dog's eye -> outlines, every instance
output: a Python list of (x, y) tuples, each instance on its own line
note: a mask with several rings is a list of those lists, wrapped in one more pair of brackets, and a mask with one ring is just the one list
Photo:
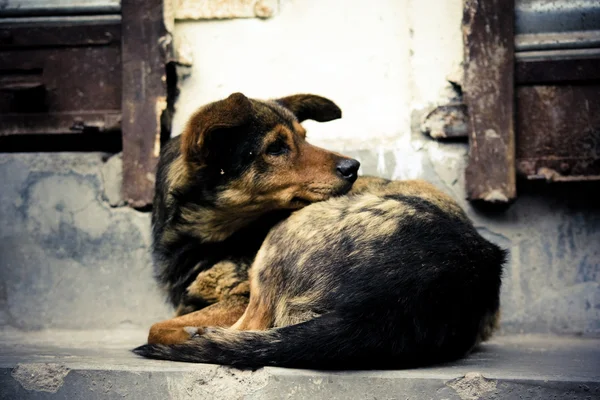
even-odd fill
[(272, 155), (281, 155), (287, 152), (288, 148), (287, 144), (284, 141), (280, 140), (276, 140), (276, 141), (272, 143), (267, 147), (266, 152), (267, 154)]

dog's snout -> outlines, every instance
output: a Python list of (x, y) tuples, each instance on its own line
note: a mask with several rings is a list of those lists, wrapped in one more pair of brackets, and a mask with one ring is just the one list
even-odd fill
[(360, 167), (360, 163), (356, 160), (352, 159), (343, 159), (338, 162), (337, 167), (337, 171), (340, 176), (344, 179), (348, 181), (352, 182), (356, 181), (359, 167)]

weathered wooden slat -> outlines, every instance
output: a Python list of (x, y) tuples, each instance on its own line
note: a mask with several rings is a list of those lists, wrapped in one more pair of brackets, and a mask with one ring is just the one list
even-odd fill
[(516, 198), (515, 147), (514, 118), (514, 0), (466, 0), (463, 18), (463, 36), (465, 52), (465, 79), (463, 89), (465, 102), (468, 108), (469, 122), (469, 160), (466, 172), (467, 197), (471, 200), (482, 200), (487, 202), (506, 203)]
[(171, 52), (171, 38), (166, 25), (170, 23), (164, 18), (170, 14), (163, 6), (163, 0), (122, 0), (122, 70), (123, 84), (122, 107), (123, 159), (123, 196), (129, 205), (140, 209), (151, 204), (153, 195), (155, 169), (160, 149), (161, 127), (161, 115), (167, 109), (166, 64)]
[[(111, 133), (120, 129), (121, 109), (121, 16), (90, 16), (86, 17), (61, 17), (52, 19), (42, 18), (16, 18), (3, 20), (0, 38), (0, 136), (60, 134), (65, 138), (79, 133), (87, 135)], [(24, 146), (23, 151), (39, 148), (39, 141), (14, 139), (8, 142)], [(7, 140), (3, 140), (0, 151), (6, 151)]]

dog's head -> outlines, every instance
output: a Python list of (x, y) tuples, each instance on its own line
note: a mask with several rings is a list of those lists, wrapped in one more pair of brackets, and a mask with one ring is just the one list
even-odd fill
[(263, 209), (299, 208), (310, 203), (347, 193), (358, 176), (359, 161), (311, 145), (305, 139), (306, 131), (299, 123), (308, 119), (323, 122), (341, 118), (341, 111), (331, 100), (315, 95), (301, 94), (268, 101), (250, 99), (239, 93), (234, 93), (227, 98), (202, 107), (191, 117), (181, 137), (181, 147), (183, 158), (191, 174), (201, 173), (203, 180), (213, 182), (216, 194), (216, 204), (225, 207), (239, 207)]

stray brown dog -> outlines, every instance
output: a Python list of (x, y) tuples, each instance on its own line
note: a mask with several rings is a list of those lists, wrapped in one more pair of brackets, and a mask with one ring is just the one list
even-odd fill
[[(276, 102), (261, 102), (236, 95), (207, 109), (227, 116), (218, 125), (239, 133), (219, 136), (229, 138), (229, 147), (217, 144), (207, 131), (202, 110), (192, 119), (180, 142), (183, 156), (166, 154), (168, 172), (159, 173), (159, 182), (167, 182), (166, 187), (201, 176), (202, 167), (190, 167), (194, 160), (204, 160), (204, 168), (219, 168), (223, 176), (229, 168), (236, 177), (210, 189), (174, 198), (187, 198), (192, 211), (180, 211), (176, 217), (154, 219), (176, 221), (177, 235), (165, 224), (157, 230), (168, 244), (179, 235), (196, 237), (188, 246), (172, 247), (173, 255), (186, 248), (187, 257), (172, 258), (187, 261), (193, 249), (217, 248), (229, 255), (203, 267), (192, 267), (185, 283), (187, 294), (172, 298), (184, 311), (192, 311), (195, 299), (220, 301), (202, 310), (157, 324), (151, 330), (149, 343), (133, 351), (146, 357), (181, 361), (214, 363), (253, 368), (267, 365), (321, 368), (374, 368), (415, 366), (460, 358), (492, 333), (499, 315), (499, 293), (505, 252), (479, 235), (457, 203), (424, 181), (395, 182), (376, 178), (360, 178), (348, 195), (344, 195), (356, 179), (358, 162), (306, 145), (299, 122), (307, 116), (319, 120), (332, 119), (334, 103), (312, 96), (286, 98)], [(251, 242), (258, 253), (235, 263), (237, 247), (220, 247), (222, 243), (241, 233), (258, 240)], [(245, 114), (264, 122), (264, 107), (288, 120), (267, 124), (248, 123)], [(246, 308), (245, 266), (250, 263), (250, 300)], [(165, 213), (173, 201), (161, 197), (156, 213)], [(167, 277), (183, 264), (174, 262), (161, 271)], [(249, 151), (271, 168), (259, 168), (256, 160), (242, 157)], [(321, 114), (307, 114), (302, 104), (311, 104), (310, 111), (321, 110)], [(189, 151), (203, 155), (195, 159), (184, 156)], [(211, 204), (223, 214), (204, 211)], [(251, 151), (246, 142), (260, 138)], [(231, 167), (235, 162), (245, 165), (239, 171)], [(339, 165), (351, 165), (351, 174)], [(293, 214), (278, 212), (298, 208)], [(283, 105), (293, 112), (281, 112)], [(187, 170), (184, 179), (177, 172)], [(208, 154), (216, 158), (206, 163)]]

